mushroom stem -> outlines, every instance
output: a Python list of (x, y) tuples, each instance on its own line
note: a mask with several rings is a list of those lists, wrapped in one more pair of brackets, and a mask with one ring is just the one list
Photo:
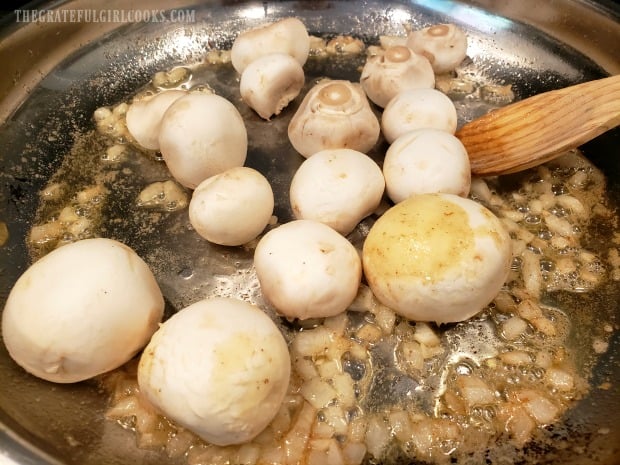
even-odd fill
[(388, 48), (384, 56), (386, 60), (391, 62), (398, 63), (405, 62), (409, 59), (411, 55), (411, 51), (408, 47), (404, 46), (395, 46)]
[(440, 24), (432, 26), (428, 29), (428, 35), (436, 37), (440, 37), (449, 35), (450, 29), (448, 25), (444, 24)]
[(335, 82), (323, 87), (318, 94), (318, 98), (321, 103), (328, 106), (333, 107), (341, 106), (349, 102), (353, 96), (347, 85), (339, 82)]

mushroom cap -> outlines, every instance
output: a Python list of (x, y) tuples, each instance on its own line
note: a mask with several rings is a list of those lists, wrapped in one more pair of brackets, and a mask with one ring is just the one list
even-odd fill
[(155, 278), (147, 265), (132, 249), (115, 240), (100, 238), (79, 240), (54, 250), (30, 266), (18, 280), (9, 295), (2, 316), (3, 340), (12, 358), (29, 373), (46, 380), (59, 383), (71, 383), (85, 380), (119, 367), (128, 361), (147, 344), (163, 316), (164, 300)]
[(274, 53), (284, 53), (292, 56), (302, 67), (307, 60), (310, 49), (310, 39), (304, 24), (298, 18), (287, 18), (276, 22), (267, 24), (242, 32), (234, 41), (231, 50), (231, 62), (236, 71), (241, 74), (250, 63), (261, 56)]
[(385, 187), (385, 181), (381, 170), (375, 161), (363, 153), (349, 149), (329, 149), (314, 154), (303, 162), (294, 175), (290, 188), (290, 200), (293, 212), (297, 219), (310, 219), (324, 223), (344, 235), (350, 233), (361, 220), (373, 212), (381, 202)]
[(467, 37), (464, 31), (453, 24), (438, 24), (418, 30), (411, 31), (408, 35), (407, 40), (407, 46), (416, 52), (425, 56), (430, 62), (435, 73), (439, 74), (448, 72), (453, 70), (463, 61), (467, 54)]
[(396, 203), (403, 201), (415, 194), (436, 193), (447, 193), (466, 197), (469, 192), (471, 184), (471, 173), (469, 159), (465, 148), (458, 138), (442, 130), (425, 128), (408, 132), (396, 139), (388, 149), (385, 156), (383, 167), (383, 172), (386, 182), (386, 190), (389, 197)]
[(512, 258), (510, 237), (497, 217), (490, 211), (475, 201), (450, 194), (422, 194), (413, 196), (397, 204), (382, 215), (371, 228), (363, 247), (363, 263), (365, 276), (372, 291), (379, 301), (404, 317), (416, 321), (431, 321), (442, 323), (462, 321), (476, 314), (498, 294), (508, 275)]
[(432, 128), (443, 130), (454, 135), (457, 127), (457, 111), (452, 101), (443, 93), (435, 89), (410, 89), (401, 92), (391, 99), (385, 108), (381, 120), (381, 128), (386, 141), (390, 144), (400, 136), (415, 129)]
[(361, 279), (361, 260), (354, 246), (340, 234), (325, 224), (310, 220), (294, 220), (270, 231), (261, 238), (255, 250), (254, 262), (263, 295), (284, 317), (302, 319), (334, 316), (346, 310), (357, 294)]
[(258, 307), (241, 300), (219, 297), (199, 301), (179, 311), (161, 325), (142, 354), (138, 368), (138, 382), (141, 391), (151, 403), (179, 424), (189, 429), (208, 442), (221, 446), (248, 442), (260, 433), (276, 415), (288, 390), (291, 365), (287, 344), (275, 323)]
[(387, 48), (383, 54), (375, 55), (368, 58), (362, 70), (360, 82), (368, 98), (378, 106), (385, 107), (392, 98), (404, 90), (420, 88), (433, 88), (435, 84), (435, 76), (432, 68), (427, 58), (402, 45), (396, 45)]
[(376, 144), (380, 133), (380, 124), (370, 105), (360, 84), (344, 80), (323, 80), (309, 90), (289, 124), (288, 129), (289, 140), (295, 149), (306, 158), (313, 154), (326, 149), (347, 148), (366, 153)]
[(213, 94), (196, 93), (192, 92), (174, 102), (163, 115), (160, 129), (159, 140), (161, 153), (173, 177), (184, 186), (193, 189), (205, 179), (236, 166), (242, 166), (246, 160), (248, 139), (244, 121), (235, 106), (223, 97)]
[(248, 167), (235, 167), (213, 176), (201, 182), (194, 191), (189, 206), (189, 219), (196, 232), (209, 241), (220, 245), (235, 246), (244, 244), (256, 238), (265, 228), (273, 214), (274, 202), (274, 197), (272, 189), (267, 179), (260, 172)]

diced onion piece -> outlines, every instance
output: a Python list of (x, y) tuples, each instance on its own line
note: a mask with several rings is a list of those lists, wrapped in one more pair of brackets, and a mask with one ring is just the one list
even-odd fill
[(258, 461), (261, 454), (261, 447), (255, 444), (251, 443), (247, 443), (242, 445), (239, 449), (235, 462), (241, 465), (255, 465)]
[(553, 321), (545, 317), (538, 317), (531, 320), (531, 323), (538, 331), (547, 336), (552, 337), (556, 335), (557, 331)]
[(356, 333), (356, 337), (361, 340), (372, 344), (377, 342), (381, 339), (382, 335), (381, 329), (377, 326), (371, 323), (367, 323), (359, 329)]
[(415, 327), (415, 331), (413, 337), (418, 342), (429, 347), (434, 347), (440, 345), (441, 341), (433, 329), (427, 323), (421, 322), (417, 322)]
[(411, 429), (411, 423), (409, 415), (406, 411), (396, 411), (390, 413), (388, 418), (392, 432), (398, 441), (405, 443), (410, 440), (412, 434)]
[(546, 370), (545, 377), (545, 381), (553, 388), (563, 392), (569, 391), (574, 388), (574, 379), (573, 375), (566, 371), (562, 369), (554, 367), (551, 367)]
[(329, 380), (335, 376), (342, 373), (342, 366), (339, 359), (326, 359), (317, 364), (318, 372), (322, 379)]
[(518, 304), (517, 308), (517, 312), (519, 316), (529, 321), (535, 318), (541, 317), (543, 316), (542, 311), (538, 305), (529, 299), (523, 301)]
[(317, 421), (314, 425), (312, 431), (312, 438), (333, 438), (335, 431), (333, 427), (327, 423), (323, 421)]
[(402, 355), (402, 359), (401, 359), (408, 368), (412, 368), (416, 370), (422, 370), (424, 367), (424, 356), (420, 344), (416, 341), (403, 341), (400, 346), (400, 351)]
[(506, 431), (510, 434), (518, 446), (521, 446), (531, 438), (531, 434), (536, 425), (535, 421), (531, 418), (523, 407), (510, 403), (501, 405), (498, 414), (498, 416), (504, 419)]
[(521, 318), (517, 316), (514, 316), (502, 322), (501, 327), (501, 333), (504, 338), (509, 341), (512, 341), (517, 339), (524, 334), (527, 329), (528, 325), (526, 321)]
[(542, 284), (542, 278), (540, 268), (540, 256), (534, 253), (529, 250), (525, 250), (522, 255), (522, 275), (525, 288), (529, 294), (535, 297), (540, 295)]
[(325, 407), (337, 397), (337, 393), (333, 387), (328, 383), (318, 378), (314, 378), (303, 384), (301, 388), (301, 394), (314, 408), (319, 409)]
[(537, 424), (542, 425), (552, 423), (557, 417), (560, 411), (556, 404), (536, 390), (529, 389), (525, 389), (517, 392), (517, 398), (522, 404), (529, 415), (535, 420)]
[(305, 402), (297, 415), (292, 428), (287, 434), (283, 442), (288, 465), (293, 464), (301, 463), (302, 459), (305, 453), (312, 426), (316, 416), (316, 409), (312, 407), (309, 403)]
[(495, 394), (481, 378), (471, 375), (473, 376), (459, 376), (456, 381), (458, 387), (461, 395), (469, 407), (494, 403), (495, 399)]
[(309, 380), (319, 376), (317, 369), (315, 365), (311, 360), (301, 356), (294, 358), (294, 367), (296, 372), (305, 380)]
[(365, 445), (361, 443), (353, 443), (349, 442), (344, 445), (343, 450), (343, 454), (346, 465), (357, 465), (361, 464), (366, 454), (367, 450)]
[(304, 356), (315, 356), (323, 353), (330, 347), (332, 339), (332, 333), (327, 329), (321, 326), (314, 329), (300, 332), (296, 337), (292, 344), (292, 352)]
[(332, 379), (332, 383), (337, 393), (337, 397), (340, 405), (345, 408), (354, 406), (356, 401), (354, 384), (352, 378), (347, 374), (336, 374)]
[(348, 435), (348, 439), (353, 443), (361, 443), (365, 441), (367, 429), (368, 429), (368, 419), (364, 416), (358, 416), (350, 421), (349, 426)]
[(505, 352), (499, 356), (503, 363), (516, 366), (527, 365), (531, 363), (532, 359), (530, 354), (524, 351), (516, 350)]
[(345, 413), (340, 406), (330, 406), (321, 410), (325, 418), (325, 422), (331, 426), (334, 430), (336, 434), (341, 435), (346, 435), (348, 431), (348, 423), (346, 419)]
[(369, 454), (376, 459), (380, 458), (388, 447), (391, 437), (390, 431), (387, 423), (380, 416), (374, 415), (369, 419), (365, 443)]

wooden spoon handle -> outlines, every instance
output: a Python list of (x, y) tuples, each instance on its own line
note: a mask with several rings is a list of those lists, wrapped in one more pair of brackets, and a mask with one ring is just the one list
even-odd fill
[(491, 175), (515, 172), (540, 164), (584, 143), (620, 124), (620, 75), (618, 75), (536, 95), (496, 110), (463, 126), (456, 134), (467, 149), (473, 173), (479, 175)]

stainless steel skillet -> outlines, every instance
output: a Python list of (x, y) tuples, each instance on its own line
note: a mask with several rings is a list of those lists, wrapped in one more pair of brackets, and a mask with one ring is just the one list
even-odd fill
[[(458, 2), (443, 0), (434, 2), (412, 1), (389, 2), (357, 1), (210, 2), (140, 3), (107, 2), (102, 9), (167, 9), (173, 7), (195, 11), (195, 23), (16, 23), (10, 20), (4, 26), (0, 50), (4, 72), (0, 81), (0, 150), (0, 220), (8, 224), (9, 240), (0, 250), (0, 304), (13, 283), (29, 262), (24, 238), (36, 212), (39, 191), (62, 162), (78, 130), (92, 127), (91, 114), (98, 106), (112, 104), (129, 96), (158, 70), (200, 59), (206, 48), (228, 46), (238, 31), (272, 18), (294, 15), (303, 19), (312, 33), (325, 34), (349, 33), (374, 42), (379, 34), (401, 34), (403, 21), (422, 25), (449, 19), (467, 29), (471, 38), (470, 55), (480, 75), (513, 84), (519, 97), (620, 71), (620, 58), (616, 49), (620, 36), (620, 12), (615, 4), (580, 1)], [(0, 347), (0, 456), (22, 463), (69, 463), (82, 464), (167, 463), (160, 454), (136, 450), (133, 435), (102, 419), (106, 399), (94, 384), (55, 387), (26, 375), (10, 361), (4, 347)], [(548, 432), (555, 440), (556, 447), (532, 445), (524, 457), (531, 463), (617, 463), (620, 440), (616, 410), (620, 402), (619, 343), (617, 333), (593, 370), (592, 393), (567, 415), (562, 428)], [(589, 144), (583, 151), (607, 174), (611, 199), (618, 205), (620, 198), (620, 167), (615, 156), (620, 139), (616, 130)], [(177, 256), (173, 274), (159, 268), (171, 311), (195, 296), (178, 282), (183, 260)], [(618, 298), (583, 298), (581, 305), (590, 312), (611, 313), (619, 318)], [(272, 171), (282, 193), (294, 166), (285, 166), (281, 175), (265, 154), (271, 149), (267, 140), (261, 142), (266, 168)], [(133, 246), (144, 254), (160, 244), (152, 238), (141, 237)], [(90, 2), (53, 3), (49, 8), (92, 9)], [(291, 215), (284, 201), (277, 205), (278, 217)], [(595, 388), (608, 381), (611, 389)], [(476, 115), (462, 112), (462, 119)]]

